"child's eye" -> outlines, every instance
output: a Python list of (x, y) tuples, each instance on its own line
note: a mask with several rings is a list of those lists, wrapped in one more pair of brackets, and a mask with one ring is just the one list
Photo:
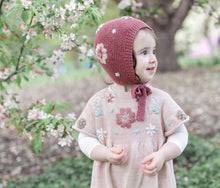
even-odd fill
[(154, 49), (153, 52), (153, 54), (156, 54), (156, 49)]
[(142, 55), (146, 55), (147, 53), (147, 51), (145, 50), (141, 52)]

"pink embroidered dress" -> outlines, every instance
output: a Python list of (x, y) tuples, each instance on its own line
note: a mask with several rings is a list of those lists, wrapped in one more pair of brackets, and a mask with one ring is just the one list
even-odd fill
[(136, 99), (132, 98), (130, 91), (125, 92), (120, 85), (113, 84), (95, 94), (88, 102), (85, 108), (78, 119), (74, 127), (78, 131), (96, 138), (104, 145), (110, 148), (114, 146), (125, 146), (126, 150), (127, 160), (123, 165), (114, 165), (108, 162), (104, 162), (94, 161), (91, 186), (93, 188), (176, 188), (176, 183), (173, 168), (173, 161), (171, 160), (165, 163), (160, 172), (155, 176), (148, 176), (143, 174), (141, 161), (148, 155), (159, 150), (166, 141), (166, 138), (170, 135), (182, 124), (186, 122), (189, 118), (167, 93), (159, 89), (151, 87), (152, 94), (147, 97), (144, 121), (137, 121), (136, 116), (138, 104)]

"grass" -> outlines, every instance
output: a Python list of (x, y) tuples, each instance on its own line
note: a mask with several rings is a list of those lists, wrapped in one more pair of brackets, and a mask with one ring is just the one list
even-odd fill
[[(189, 142), (187, 147), (183, 154), (175, 160), (175, 173), (177, 181), (178, 188), (220, 188), (220, 181), (219, 183), (220, 175), (220, 148), (219, 144), (220, 138), (220, 134), (218, 134), (213, 138), (209, 137), (205, 139), (197, 136), (193, 134), (189, 134)], [(46, 188), (64, 188), (71, 187), (84, 188), (88, 188), (90, 184), (92, 167), (92, 161), (83, 157), (78, 157), (76, 158), (69, 158), (61, 161), (57, 161), (56, 165), (47, 165), (44, 169), (44, 173), (39, 175), (27, 176), (17, 180), (8, 182), (8, 186), (5, 188)]]

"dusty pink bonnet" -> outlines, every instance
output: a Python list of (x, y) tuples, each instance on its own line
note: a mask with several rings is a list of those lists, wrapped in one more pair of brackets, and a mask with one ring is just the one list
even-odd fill
[(135, 84), (139, 83), (135, 76), (133, 61), (133, 44), (135, 36), (138, 31), (143, 28), (147, 28), (153, 30), (145, 23), (137, 19), (130, 17), (121, 17), (123, 18), (118, 18), (107, 22), (103, 24), (97, 29), (95, 37), (94, 46), (95, 55), (101, 65), (112, 79), (116, 83), (122, 85), (128, 85)]

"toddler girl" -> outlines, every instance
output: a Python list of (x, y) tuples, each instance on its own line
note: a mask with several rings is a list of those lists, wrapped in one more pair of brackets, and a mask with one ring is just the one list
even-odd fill
[(152, 79), (156, 72), (158, 64), (156, 57), (156, 37), (153, 30), (148, 25), (141, 21), (130, 17), (123, 17), (108, 22), (100, 26), (96, 32), (94, 46), (95, 54), (99, 62), (115, 83), (96, 93), (89, 101), (74, 126), (76, 130), (80, 132), (78, 142), (83, 153), (94, 160), (91, 188), (172, 188), (176, 187), (172, 159), (180, 155), (187, 145), (188, 135), (184, 123), (190, 119), (167, 93), (159, 89), (150, 86), (148, 82)]

